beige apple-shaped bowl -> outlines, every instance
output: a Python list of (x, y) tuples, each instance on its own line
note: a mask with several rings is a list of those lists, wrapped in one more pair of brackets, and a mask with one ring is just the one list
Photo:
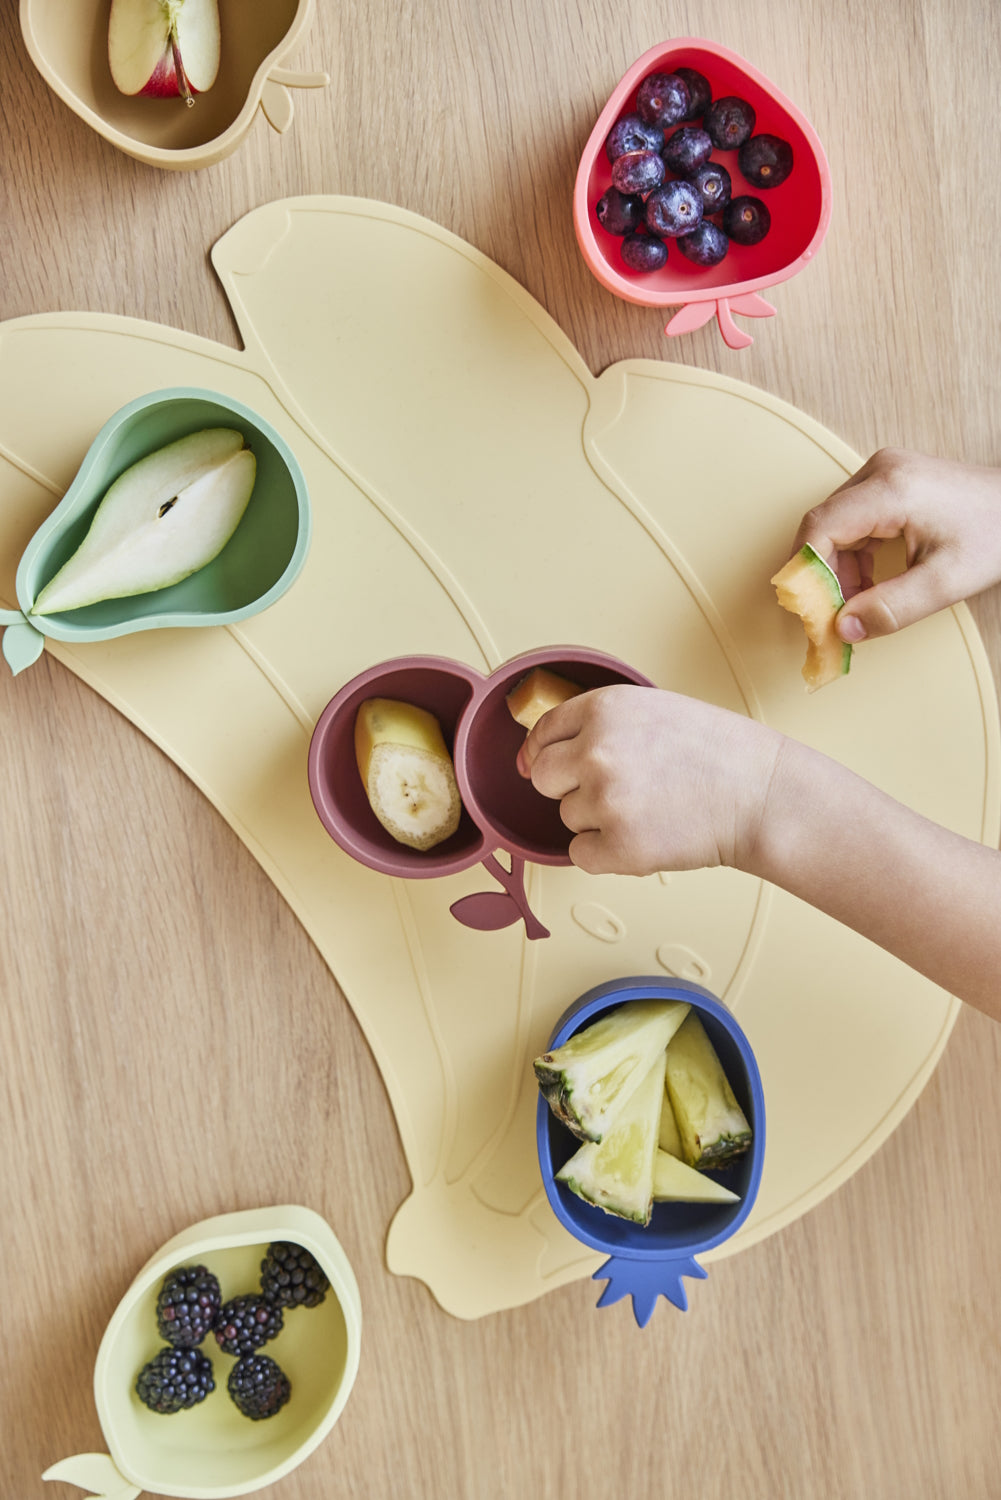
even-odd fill
[(315, 0), (268, 0), (264, 4), (241, 0), (219, 0), (221, 59), (215, 83), (188, 109), (182, 99), (122, 95), (114, 84), (108, 60), (108, 0), (20, 0), (20, 24), (27, 51), (46, 82), (86, 123), (123, 152), (156, 167), (186, 170), (212, 165), (231, 153), (245, 137), (259, 107), (277, 131), (285, 132), (294, 117), (289, 87), (322, 87), (330, 81), (327, 73), (297, 73), (284, 66), (312, 22)]
[[(307, 1207), (287, 1205), (232, 1213), (197, 1223), (170, 1240), (139, 1272), (111, 1318), (98, 1351), (94, 1380), (95, 1403), (109, 1454), (80, 1454), (54, 1464), (41, 1477), (79, 1485), (99, 1500), (132, 1500), (144, 1491), (186, 1500), (216, 1500), (249, 1493), (280, 1480), (312, 1453), (335, 1425), (351, 1392), (359, 1364), (361, 1309), (357, 1284), (349, 1262), (327, 1222)], [(289, 1377), (292, 1392), (286, 1405), (266, 1420), (252, 1421), (242, 1415), (227, 1394), (226, 1379), (234, 1361), (219, 1351), (211, 1337), (204, 1347), (212, 1360), (215, 1388), (197, 1407), (165, 1416), (148, 1410), (135, 1393), (137, 1374), (164, 1344), (158, 1334), (155, 1308), (158, 1291), (167, 1272), (185, 1265), (203, 1264), (217, 1275), (224, 1300), (259, 1289), (260, 1264), (270, 1243), (290, 1241), (310, 1251), (326, 1274), (330, 1287), (320, 1305), (286, 1310), (283, 1330), (264, 1347)]]

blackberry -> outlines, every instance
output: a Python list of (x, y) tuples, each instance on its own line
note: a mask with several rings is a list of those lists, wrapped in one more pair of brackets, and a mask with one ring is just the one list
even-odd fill
[(136, 1392), (142, 1402), (152, 1411), (163, 1414), (171, 1414), (197, 1406), (215, 1387), (211, 1362), (200, 1350), (168, 1347), (162, 1349), (141, 1370), (136, 1382)]
[(161, 1286), (156, 1305), (157, 1326), (161, 1337), (172, 1346), (189, 1348), (199, 1345), (210, 1332), (221, 1305), (221, 1293), (217, 1277), (201, 1265), (180, 1268), (168, 1275)]
[(228, 1392), (241, 1413), (252, 1420), (266, 1419), (276, 1414), (290, 1398), (291, 1386), (288, 1378), (274, 1360), (264, 1355), (249, 1355), (240, 1359), (230, 1372), (227, 1384)]
[(239, 1358), (251, 1354), (280, 1333), (283, 1326), (283, 1314), (281, 1308), (270, 1303), (262, 1295), (250, 1294), (234, 1298), (223, 1305), (216, 1317), (213, 1332), (222, 1352)]
[(261, 1286), (264, 1297), (275, 1306), (285, 1308), (298, 1306), (315, 1307), (323, 1301), (329, 1285), (326, 1275), (312, 1254), (300, 1245), (288, 1242), (275, 1242), (269, 1246), (265, 1257), (261, 1263)]

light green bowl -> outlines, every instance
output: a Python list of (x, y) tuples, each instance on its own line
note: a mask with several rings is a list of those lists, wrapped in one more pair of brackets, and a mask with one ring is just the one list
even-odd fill
[[(0, 625), (7, 625), (2, 652), (15, 673), (38, 658), (46, 637), (80, 643), (142, 630), (236, 623), (270, 606), (288, 589), (305, 563), (311, 532), (311, 512), (306, 482), (291, 448), (271, 425), (240, 402), (222, 394), (185, 387), (149, 392), (113, 414), (97, 435), (67, 493), (31, 539), (18, 566), (15, 585), (20, 612), (2, 611)], [(77, 610), (26, 618), (40, 591), (81, 543), (99, 503), (114, 480), (140, 458), (181, 437), (212, 425), (237, 428), (257, 458), (257, 476), (249, 505), (232, 538), (214, 560), (179, 583), (149, 593), (102, 601)]]
[[(142, 1492), (203, 1500), (242, 1495), (278, 1481), (311, 1454), (337, 1421), (352, 1389), (359, 1363), (361, 1312), (357, 1282), (342, 1249), (325, 1220), (302, 1206), (283, 1206), (228, 1214), (198, 1223), (172, 1239), (141, 1269), (111, 1318), (99, 1348), (94, 1379), (96, 1407), (110, 1455), (81, 1454), (48, 1468), (42, 1478), (74, 1483), (107, 1500), (129, 1500)], [(242, 1416), (227, 1393), (226, 1382), (235, 1360), (221, 1353), (211, 1336), (202, 1347), (212, 1361), (216, 1388), (198, 1407), (170, 1415), (153, 1413), (140, 1402), (134, 1390), (139, 1369), (164, 1345), (157, 1331), (155, 1305), (164, 1276), (178, 1266), (203, 1263), (219, 1277), (223, 1300), (259, 1289), (260, 1264), (268, 1245), (276, 1240), (297, 1242), (312, 1253), (330, 1280), (330, 1289), (319, 1307), (286, 1309), (283, 1331), (261, 1351), (274, 1358), (289, 1377), (293, 1393), (276, 1416), (256, 1422)]]

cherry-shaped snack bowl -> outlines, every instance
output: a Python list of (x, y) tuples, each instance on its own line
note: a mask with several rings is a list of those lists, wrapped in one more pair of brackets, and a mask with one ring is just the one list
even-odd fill
[[(420, 879), (448, 876), (481, 862), (502, 888), (466, 896), (452, 904), (452, 914), (464, 925), (477, 930), (496, 930), (524, 919), (528, 937), (545, 938), (549, 933), (528, 908), (524, 885), (524, 864), (569, 865), (570, 830), (561, 822), (558, 803), (541, 795), (517, 771), (516, 758), (526, 730), (514, 720), (505, 702), (507, 695), (533, 667), (547, 667), (586, 691), (615, 684), (652, 685), (648, 678), (612, 656), (586, 647), (554, 646), (520, 654), (486, 676), (468, 665), (440, 656), (405, 656), (369, 668), (344, 685), (329, 702), (314, 727), (308, 758), (309, 787), (319, 820), (337, 844), (359, 862), (384, 874)], [(397, 842), (375, 817), (361, 780), (355, 755), (354, 726), (360, 704), (372, 697), (396, 699), (429, 711), (438, 721), (452, 756), (463, 809), (458, 828), (450, 837), (429, 850), (417, 850)], [(509, 856), (508, 869), (496, 856), (500, 850)]]
[[(580, 250), (589, 269), (605, 288), (628, 302), (660, 309), (678, 307), (664, 331), (672, 336), (697, 330), (715, 316), (725, 342), (735, 350), (753, 343), (751, 335), (734, 321), (734, 313), (753, 318), (772, 317), (776, 309), (758, 294), (764, 289), (789, 279), (812, 260), (826, 235), (831, 215), (831, 175), (819, 136), (801, 111), (762, 73), (733, 51), (705, 39), (686, 37), (654, 45), (632, 65), (615, 88), (591, 132), (580, 159), (573, 195), (573, 220)], [(750, 104), (755, 114), (754, 133), (777, 135), (792, 147), (793, 169), (782, 183), (763, 191), (745, 181), (738, 166), (736, 150), (714, 150), (711, 160), (724, 166), (732, 178), (732, 196), (760, 196), (770, 212), (771, 229), (756, 245), (730, 243), (726, 257), (710, 268), (691, 263), (668, 238), (668, 261), (655, 271), (630, 271), (621, 258), (622, 237), (609, 233), (596, 219), (596, 204), (612, 183), (612, 168), (605, 149), (610, 131), (620, 117), (634, 111), (639, 87), (650, 74), (671, 74), (678, 68), (693, 69), (708, 80), (713, 99), (736, 96)]]
[[(91, 444), (67, 492), (31, 538), (19, 562), (15, 582), (18, 610), (0, 610), (3, 655), (14, 674), (38, 659), (46, 637), (79, 644), (143, 630), (233, 624), (270, 606), (292, 586), (306, 560), (311, 534), (311, 506), (304, 476), (292, 449), (270, 423), (242, 403), (224, 394), (187, 387), (158, 390), (138, 397), (109, 418)], [(80, 544), (107, 489), (131, 465), (169, 443), (210, 426), (238, 429), (256, 458), (256, 479), (248, 506), (229, 541), (211, 562), (177, 583), (145, 593), (109, 599), (47, 616), (30, 612), (41, 591)]]
[(681, 1310), (688, 1309), (684, 1277), (705, 1279), (707, 1273), (694, 1257), (720, 1245), (734, 1235), (750, 1214), (760, 1185), (765, 1150), (765, 1104), (759, 1068), (749, 1039), (727, 1007), (707, 989), (693, 982), (660, 976), (633, 976), (596, 986), (570, 1005), (555, 1025), (546, 1050), (556, 1050), (587, 1025), (629, 1001), (652, 999), (684, 1002), (692, 1007), (702, 1024), (753, 1134), (750, 1149), (713, 1177), (737, 1195), (738, 1201), (722, 1203), (655, 1202), (650, 1222), (645, 1226), (609, 1213), (577, 1196), (555, 1176), (582, 1143), (554, 1114), (541, 1093), (537, 1102), (536, 1135), (540, 1171), (547, 1198), (561, 1224), (581, 1242), (608, 1257), (592, 1278), (608, 1282), (597, 1304), (601, 1308), (631, 1295), (636, 1322), (645, 1327), (661, 1294)]
[[(140, 1270), (113, 1313), (99, 1347), (94, 1370), (94, 1394), (101, 1428), (109, 1453), (82, 1453), (53, 1464), (42, 1478), (75, 1484), (100, 1500), (132, 1500), (143, 1492), (192, 1500), (221, 1500), (270, 1486), (302, 1463), (330, 1432), (345, 1407), (358, 1373), (362, 1309), (354, 1272), (328, 1222), (303, 1205), (283, 1205), (224, 1214), (191, 1226), (169, 1240)], [(313, 1255), (329, 1284), (320, 1304), (286, 1307), (280, 1332), (259, 1351), (275, 1361), (290, 1381), (291, 1392), (281, 1409), (264, 1419), (252, 1420), (239, 1411), (227, 1391), (228, 1376), (236, 1364), (210, 1333), (200, 1349), (210, 1359), (215, 1388), (193, 1408), (166, 1414), (145, 1407), (136, 1391), (138, 1373), (164, 1343), (157, 1330), (157, 1295), (168, 1272), (200, 1264), (217, 1276), (223, 1301), (254, 1292), (269, 1245), (277, 1241), (296, 1244)]]

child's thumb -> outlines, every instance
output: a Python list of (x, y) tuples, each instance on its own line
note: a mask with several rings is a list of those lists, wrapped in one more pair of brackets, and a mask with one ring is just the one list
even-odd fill
[(852, 645), (863, 640), (891, 634), (955, 602), (956, 597), (931, 558), (901, 574), (857, 593), (842, 608), (837, 616), (836, 627), (839, 637)]

